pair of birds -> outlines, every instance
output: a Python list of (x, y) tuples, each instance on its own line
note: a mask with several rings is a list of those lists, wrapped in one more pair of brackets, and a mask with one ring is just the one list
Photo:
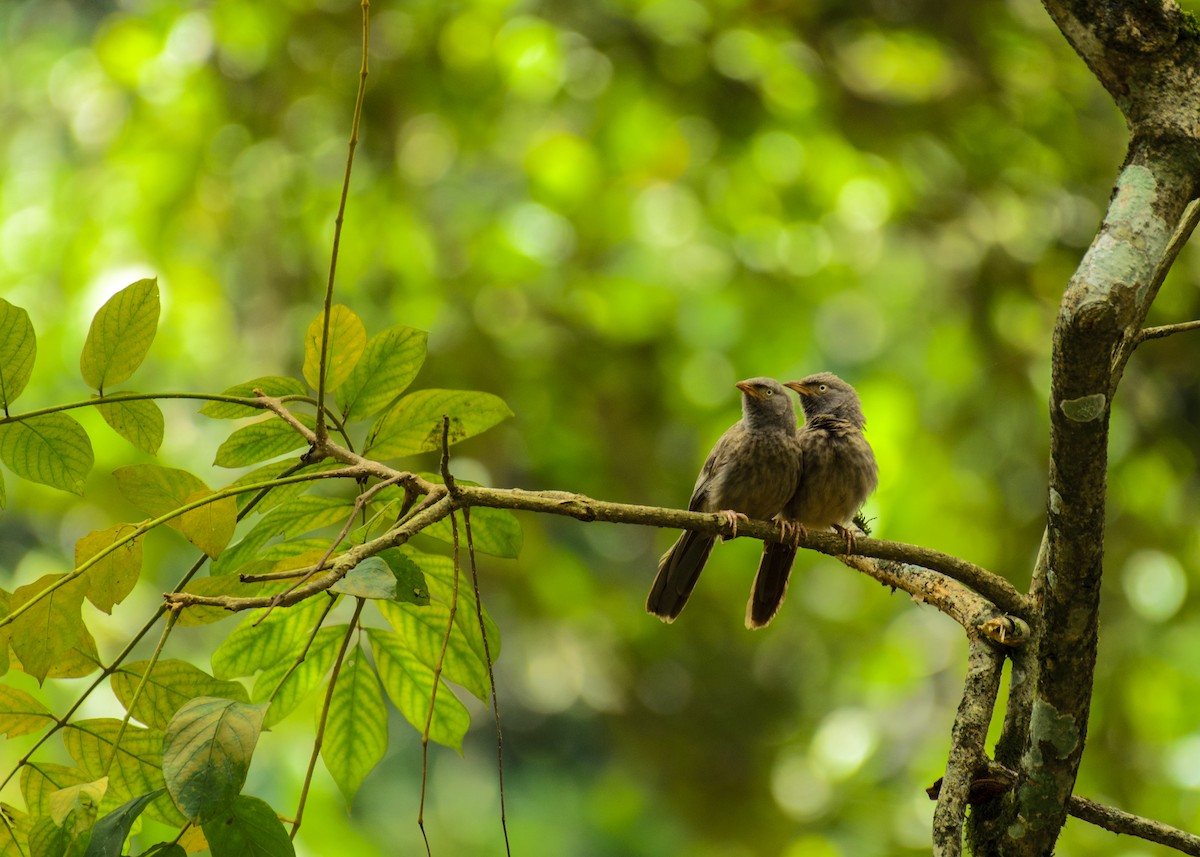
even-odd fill
[[(728, 517), (735, 538), (738, 519), (777, 519), (787, 540), (766, 543), (747, 606), (746, 627), (759, 628), (769, 624), (782, 602), (797, 549), (797, 536), (809, 528), (831, 528), (843, 534), (851, 551), (853, 518), (878, 483), (875, 457), (862, 432), (866, 421), (855, 389), (832, 373), (826, 372), (783, 384), (769, 378), (753, 378), (736, 384), (742, 393), (743, 418), (728, 429), (717, 442), (700, 472), (688, 508), (693, 511), (716, 512)], [(674, 621), (684, 607), (718, 537), (687, 530), (662, 557), (647, 602), (647, 611), (668, 622)], [(785, 387), (798, 392), (806, 420), (798, 430), (793, 402)]]

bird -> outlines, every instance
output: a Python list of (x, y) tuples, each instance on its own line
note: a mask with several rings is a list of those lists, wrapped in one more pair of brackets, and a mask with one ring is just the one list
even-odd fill
[[(848, 555), (854, 550), (853, 518), (878, 484), (877, 463), (872, 449), (862, 433), (866, 423), (858, 395), (852, 386), (831, 372), (821, 372), (783, 385), (799, 394), (806, 421), (798, 431), (801, 464), (794, 492), (778, 516), (807, 536), (807, 528), (832, 529), (846, 537)], [(752, 629), (765, 627), (777, 613), (785, 594), (797, 546), (794, 538), (790, 541), (766, 543), (747, 606), (746, 627)]]
[[(736, 537), (737, 520), (759, 519), (768, 521), (779, 513), (795, 490), (800, 464), (796, 414), (791, 396), (777, 380), (758, 376), (735, 384), (742, 394), (742, 419), (725, 431), (711, 451), (697, 479), (688, 507), (692, 511), (721, 513), (730, 523), (731, 537)], [(646, 611), (669, 623), (676, 619), (684, 607), (715, 543), (716, 535), (685, 530), (659, 561), (657, 574), (646, 601)]]

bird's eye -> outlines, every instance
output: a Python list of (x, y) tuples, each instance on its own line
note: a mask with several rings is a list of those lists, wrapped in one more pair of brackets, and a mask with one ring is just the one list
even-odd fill
[(828, 388), (826, 384), (820, 384), (818, 390), (819, 388), (819, 392), (825, 392), (829, 389)]
[(766, 388), (764, 392), (765, 396), (768, 397), (772, 397), (774, 394), (774, 390), (770, 388)]

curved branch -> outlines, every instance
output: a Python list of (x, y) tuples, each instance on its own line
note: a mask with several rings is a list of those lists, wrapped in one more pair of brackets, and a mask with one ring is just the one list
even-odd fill
[(985, 741), (996, 703), (1004, 659), (1003, 655), (989, 643), (977, 637), (971, 636), (967, 672), (962, 696), (952, 731), (951, 745), (933, 820), (933, 857), (959, 857), (962, 853), (962, 833), (971, 786), (978, 771), (986, 765)]

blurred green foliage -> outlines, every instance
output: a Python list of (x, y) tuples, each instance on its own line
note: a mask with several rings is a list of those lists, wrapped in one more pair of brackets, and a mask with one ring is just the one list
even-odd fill
[[(1099, 221), (1127, 139), (1118, 112), (1034, 0), (819, 2), (414, 0), (373, 5), (371, 74), (338, 271), (338, 298), (367, 320), (369, 334), (398, 323), (429, 330), (429, 359), (415, 386), (488, 390), (507, 401), (518, 419), (462, 446), (458, 475), (496, 485), (574, 490), (611, 500), (681, 506), (710, 444), (737, 415), (736, 379), (835, 370), (859, 387), (882, 477), (868, 511), (877, 534), (957, 553), (1026, 585), (1044, 520), (1050, 334), (1059, 294)], [(666, 628), (641, 612), (657, 556), (674, 534), (526, 516), (522, 559), (484, 562), (482, 587), (506, 638), (499, 677), (509, 828), (519, 854), (862, 857), (927, 853), (932, 806), (922, 790), (940, 774), (966, 656), (958, 628), (816, 554), (800, 557), (791, 596), (770, 630), (748, 634), (740, 617), (758, 555), (754, 543), (722, 545), (680, 622)], [(359, 64), (359, 4), (349, 1), (11, 0), (0, 9), (0, 293), (30, 311), (41, 345), (26, 408), (80, 399), (78, 350), (93, 312), (112, 291), (141, 276), (157, 276), (163, 291), (162, 333), (138, 378), (141, 390), (219, 390), (253, 376), (299, 372), (305, 326), (320, 306)], [(1200, 829), (1200, 620), (1199, 393), (1194, 338), (1148, 343), (1131, 363), (1113, 413), (1106, 581), (1097, 697), (1078, 792), (1189, 829)], [(137, 514), (116, 495), (111, 469), (151, 458), (108, 434), (82, 504), (11, 480), (0, 528), (0, 586), (10, 589), (69, 564), (75, 538)], [(303, 854), (390, 854), (418, 848), (419, 741), (395, 727), (389, 754), (345, 815), (332, 779), (319, 777), (297, 845)], [(463, 755), (434, 753), (425, 824), (441, 853), (493, 853), (500, 842), (493, 734), (478, 710)], [(294, 717), (263, 736), (246, 791), (283, 808), (301, 776), (309, 727)], [(96, 635), (109, 658), (191, 558), (182, 541), (147, 543), (147, 566), (158, 570)], [(168, 402), (160, 462), (201, 472), (221, 439), (189, 406)], [(1185, 252), (1159, 297), (1152, 324), (1200, 317), (1200, 256)], [(1168, 853), (1070, 822), (1058, 850), (1064, 857)], [(172, 655), (206, 661), (204, 629), (187, 629), (196, 647)], [(0, 743), (6, 765), (28, 744)]]

